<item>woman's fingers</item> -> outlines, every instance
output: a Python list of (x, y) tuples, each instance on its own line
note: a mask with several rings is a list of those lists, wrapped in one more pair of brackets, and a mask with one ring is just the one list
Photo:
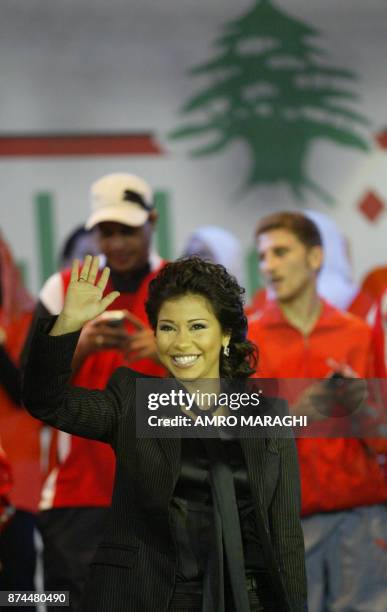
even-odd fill
[(91, 265), (93, 259), (91, 255), (86, 255), (79, 277), (80, 282), (81, 281), (88, 281), (88, 278)]
[(92, 261), (88, 277), (88, 282), (94, 285), (98, 273), (99, 267), (99, 258), (100, 257), (96, 256), (92, 258)]
[[(104, 310), (121, 294), (117, 291), (114, 291), (110, 293), (101, 300), (101, 307), (103, 307), (103, 311)], [(104, 272), (106, 269), (105, 267), (105, 269)]]
[(98, 282), (96, 286), (103, 292), (105, 290), (109, 277), (110, 273), (110, 269), (107, 267), (105, 267)]
[(97, 283), (95, 282), (99, 271), (99, 256), (86, 255), (80, 273), (79, 272), (79, 260), (74, 260), (72, 265), (71, 276), (71, 281), (84, 281), (96, 286), (103, 292), (105, 290), (110, 274), (110, 269), (107, 267), (104, 268), (100, 277)]
[(72, 267), (71, 272), (70, 282), (74, 282), (78, 281), (79, 273), (79, 263), (80, 263), (78, 259), (74, 259), (72, 263)]
[[(71, 275), (71, 281), (83, 283), (88, 283), (100, 291), (90, 293), (90, 287), (87, 292), (81, 291), (77, 292), (78, 306), (82, 305), (82, 301), (79, 301), (79, 296), (85, 295), (89, 303), (92, 295), (94, 295), (94, 306), (97, 310), (94, 317), (103, 312), (120, 294), (118, 291), (113, 291), (103, 298), (101, 300), (101, 296), (106, 288), (110, 273), (110, 269), (107, 267), (104, 268), (100, 277), (96, 284), (96, 280), (99, 269), (99, 257), (97, 256), (93, 257), (89, 255), (86, 255), (80, 274), (79, 271), (79, 260), (73, 260)], [(84, 302), (82, 307), (87, 306), (86, 302)]]

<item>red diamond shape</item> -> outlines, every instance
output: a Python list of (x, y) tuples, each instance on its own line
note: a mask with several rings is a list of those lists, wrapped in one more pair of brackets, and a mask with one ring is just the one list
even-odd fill
[(387, 149), (387, 129), (384, 129), (383, 131), (376, 135), (376, 140), (380, 147), (384, 149)]
[(376, 222), (386, 207), (384, 201), (377, 195), (373, 192), (369, 190), (364, 196), (359, 203), (358, 207), (361, 213), (371, 222)]

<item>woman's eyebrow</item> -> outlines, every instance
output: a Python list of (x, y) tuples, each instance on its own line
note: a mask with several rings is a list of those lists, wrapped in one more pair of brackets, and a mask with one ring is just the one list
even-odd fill
[[(208, 320), (206, 318), (203, 317), (197, 318), (190, 319), (186, 322), (191, 323), (195, 321), (204, 321), (208, 322)], [(175, 321), (170, 319), (159, 319), (159, 323), (164, 322), (175, 323)]]

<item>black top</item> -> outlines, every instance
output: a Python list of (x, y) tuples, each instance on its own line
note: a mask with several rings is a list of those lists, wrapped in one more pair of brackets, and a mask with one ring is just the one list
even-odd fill
[[(206, 570), (208, 554), (213, 544), (211, 540), (214, 529), (213, 506), (213, 499), (209, 475), (209, 460), (202, 441), (198, 438), (182, 439), (181, 470), (172, 501), (172, 515), (178, 559), (177, 579), (181, 581), (190, 581), (201, 580)], [(226, 454), (229, 459), (229, 465), (232, 470), (238, 507), (244, 552), (246, 572), (255, 572), (264, 567), (260, 544), (257, 534), (254, 510), (246, 468), (240, 445), (238, 440), (224, 440)]]
[(124, 275), (118, 273), (111, 269), (110, 278), (111, 282), (115, 290), (122, 292), (135, 293), (144, 279), (151, 271), (151, 267), (149, 263), (146, 263), (143, 267)]

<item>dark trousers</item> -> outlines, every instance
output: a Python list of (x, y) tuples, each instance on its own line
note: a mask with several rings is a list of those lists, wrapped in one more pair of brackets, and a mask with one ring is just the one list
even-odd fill
[[(43, 555), (44, 573), (44, 590), (70, 591), (70, 605), (67, 612), (75, 612), (79, 610), (79, 606), (85, 583), (88, 577), (90, 564), (96, 551), (97, 546), (101, 540), (105, 524), (107, 508), (97, 507), (81, 507), (77, 508), (58, 508), (42, 511), (38, 517), (38, 525), (42, 536), (44, 547)], [(47, 607), (48, 611), (57, 612), (57, 607)]]
[[(17, 510), (10, 522), (6, 527), (0, 537), (0, 590), (11, 591), (35, 591), (34, 577), (36, 566), (36, 553), (34, 542), (35, 515), (25, 511)], [(7, 607), (2, 608), (2, 610), (16, 611), (15, 610), (35, 612), (36, 608), (34, 606), (18, 607)]]

